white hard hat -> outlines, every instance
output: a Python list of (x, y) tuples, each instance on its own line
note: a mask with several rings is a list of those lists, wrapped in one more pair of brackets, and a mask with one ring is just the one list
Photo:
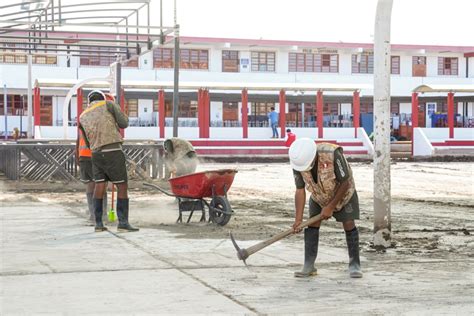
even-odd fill
[(91, 91), (88, 95), (88, 103), (91, 103), (91, 98), (94, 96), (98, 95), (102, 96), (102, 100), (106, 100), (106, 96), (105, 95), (102, 91), (98, 90), (95, 90)]
[(304, 171), (308, 170), (311, 166), (315, 158), (317, 150), (317, 146), (314, 140), (309, 138), (299, 138), (293, 142), (289, 149), (289, 154), (290, 164), (294, 170), (299, 171)]

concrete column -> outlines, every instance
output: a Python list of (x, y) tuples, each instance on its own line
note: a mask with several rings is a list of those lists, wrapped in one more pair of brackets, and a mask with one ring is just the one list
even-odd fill
[(391, 244), (391, 203), (390, 172), (390, 64), (390, 58), (391, 54), (390, 39), (391, 16), (393, 0), (379, 0), (377, 5), (375, 21), (374, 44), (374, 129), (375, 133), (374, 146), (374, 245), (380, 247), (389, 247)]

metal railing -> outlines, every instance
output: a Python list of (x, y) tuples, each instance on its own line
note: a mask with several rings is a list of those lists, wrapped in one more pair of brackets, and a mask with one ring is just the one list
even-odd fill
[[(0, 170), (9, 180), (44, 181), (56, 180), (68, 182), (73, 181), (77, 181), (79, 176), (75, 145), (70, 142), (35, 141), (33, 142), (27, 142), (13, 143), (7, 142), (0, 144)], [(141, 179), (154, 178), (163, 178), (165, 174), (164, 169), (162, 142), (155, 142), (148, 141), (141, 143), (132, 143), (127, 142), (123, 145), (123, 149), (127, 162), (127, 168), (130, 178), (137, 178)]]

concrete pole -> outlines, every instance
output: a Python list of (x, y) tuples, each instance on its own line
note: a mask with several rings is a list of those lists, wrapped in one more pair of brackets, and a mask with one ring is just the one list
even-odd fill
[(28, 57), (28, 79), (27, 104), (27, 138), (33, 138), (32, 117), (33, 108), (32, 91), (32, 55), (28, 53), (27, 59)]
[(174, 0), (174, 26), (175, 24), (174, 33), (175, 37), (174, 46), (174, 79), (173, 102), (173, 137), (178, 137), (178, 118), (179, 96), (179, 75), (180, 59), (179, 26), (177, 23), (177, 2), (178, 1)]
[[(4, 129), (5, 127), (5, 133), (4, 135), (6, 141), (8, 138), (8, 126), (7, 128), (8, 120), (8, 114), (7, 97), (7, 86), (5, 83), (3, 88), (4, 102), (4, 112), (5, 124)], [(12, 107), (13, 109), (13, 106)]]
[(390, 40), (391, 14), (392, 10), (393, 0), (378, 0), (375, 22), (374, 45), (374, 128), (375, 132), (374, 145), (375, 152), (374, 155), (374, 246), (383, 247), (389, 247), (391, 243), (391, 221), (390, 162), (390, 57), (391, 53)]

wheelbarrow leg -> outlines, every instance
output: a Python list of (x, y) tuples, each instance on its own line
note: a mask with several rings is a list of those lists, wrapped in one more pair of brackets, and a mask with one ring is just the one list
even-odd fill
[(205, 211), (204, 203), (205, 202), (201, 201), (201, 207), (202, 215), (200, 219), (200, 222), (206, 222), (206, 218)]
[(178, 198), (177, 197), (178, 201), (179, 216), (178, 219), (177, 218), (176, 223), (182, 223), (182, 215), (181, 204), (180, 206), (181, 202), (181, 200), (182, 199)]
[(189, 223), (193, 215), (194, 211), (194, 205), (187, 220), (187, 223)]

